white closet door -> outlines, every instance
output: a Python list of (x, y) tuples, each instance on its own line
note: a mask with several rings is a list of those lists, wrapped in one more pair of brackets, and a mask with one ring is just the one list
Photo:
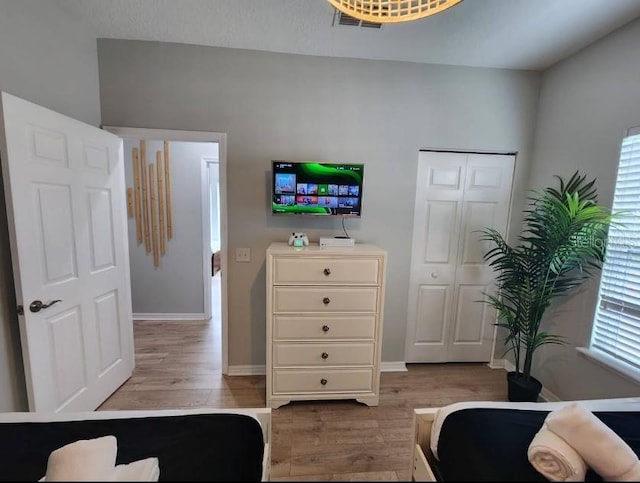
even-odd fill
[(493, 340), (495, 313), (481, 301), (483, 292), (489, 290), (494, 274), (481, 257), (489, 246), (480, 241), (477, 231), (484, 227), (492, 227), (504, 234), (507, 228), (515, 157), (510, 155), (475, 154), (443, 152), (421, 152), (419, 157), (410, 276), (406, 355), (407, 362), (453, 362), (490, 361)]

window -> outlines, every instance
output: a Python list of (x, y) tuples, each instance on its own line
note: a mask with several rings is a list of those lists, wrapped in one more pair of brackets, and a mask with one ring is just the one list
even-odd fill
[(625, 211), (625, 216), (619, 220), (621, 224), (610, 228), (607, 243), (606, 259), (602, 271), (598, 301), (590, 345), (590, 349), (596, 353), (614, 359), (614, 365), (631, 370), (636, 374), (640, 374), (640, 129), (634, 129), (622, 142), (620, 159), (612, 209), (614, 212)]

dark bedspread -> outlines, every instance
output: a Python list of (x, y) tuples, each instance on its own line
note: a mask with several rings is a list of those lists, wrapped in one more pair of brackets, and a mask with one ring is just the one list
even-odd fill
[[(443, 422), (438, 443), (438, 451), (439, 461), (434, 469), (440, 481), (548, 481), (530, 465), (527, 455), (528, 446), (541, 426), (549, 411), (540, 411), (487, 408), (462, 409), (448, 415)], [(593, 412), (596, 416), (617, 433), (636, 453), (640, 456), (640, 412)], [(586, 481), (602, 481), (597, 474), (590, 470), (586, 473)]]
[(159, 457), (160, 481), (256, 481), (261, 479), (264, 446), (262, 430), (258, 422), (249, 416), (238, 414), (198, 414), (178, 416), (37, 423), (0, 423), (0, 480), (7, 481), (31, 480), (36, 481), (45, 474), (48, 456), (53, 450), (80, 439), (88, 439), (113, 434), (117, 439), (117, 465), (151, 457)]

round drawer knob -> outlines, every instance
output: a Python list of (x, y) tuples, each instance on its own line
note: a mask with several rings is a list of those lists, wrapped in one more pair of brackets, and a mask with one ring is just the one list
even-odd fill
[(323, 386), (327, 384), (327, 379), (323, 378), (320, 381), (320, 382)]
[(330, 303), (330, 299), (328, 297), (324, 297), (322, 301), (324, 303), (322, 304), (328, 305)]
[(323, 272), (325, 276), (329, 276), (331, 273), (331, 272), (330, 268), (324, 268)]
[(323, 352), (321, 355), (322, 359), (327, 359), (329, 355), (327, 354), (329, 353)]
[(322, 327), (322, 331), (324, 332), (328, 332), (330, 329), (328, 325), (323, 325)]
[(435, 279), (435, 278), (439, 277), (438, 276), (437, 272), (432, 272), (431, 275), (431, 277)]

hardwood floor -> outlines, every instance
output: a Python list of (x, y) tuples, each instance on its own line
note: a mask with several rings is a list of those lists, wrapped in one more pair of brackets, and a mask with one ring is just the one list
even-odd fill
[[(351, 400), (319, 402), (305, 401), (291, 403), (272, 411), (272, 480), (277, 481), (400, 481), (409, 479), (412, 430), (412, 408), (433, 407), (466, 400), (506, 400), (506, 373), (502, 370), (491, 370), (484, 364), (408, 364), (408, 372), (382, 373), (380, 406), (371, 408)], [(265, 376), (222, 376), (220, 369), (220, 344), (214, 322), (141, 322), (134, 323), (136, 366), (132, 377), (101, 406), (99, 410), (186, 408), (205, 406), (224, 408), (265, 406)]]

